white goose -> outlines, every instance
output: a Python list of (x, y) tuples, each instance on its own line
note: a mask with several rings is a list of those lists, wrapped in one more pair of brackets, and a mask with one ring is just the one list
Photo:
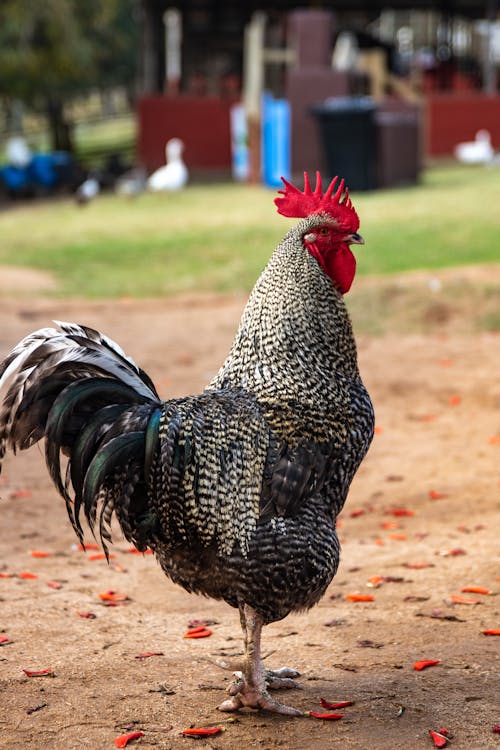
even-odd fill
[(477, 132), (474, 141), (464, 142), (458, 144), (455, 148), (454, 152), (456, 157), (460, 162), (468, 164), (477, 164), (491, 162), (494, 156), (494, 150), (491, 144), (491, 137), (489, 131), (482, 129)]
[(150, 175), (147, 182), (148, 188), (153, 191), (176, 191), (181, 189), (186, 185), (188, 178), (188, 171), (186, 166), (182, 159), (182, 153), (184, 149), (184, 143), (178, 138), (171, 138), (166, 145), (166, 165), (158, 169)]

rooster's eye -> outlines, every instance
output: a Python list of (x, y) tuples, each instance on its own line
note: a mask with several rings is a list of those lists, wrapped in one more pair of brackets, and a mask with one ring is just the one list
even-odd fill
[(329, 229), (326, 227), (321, 227), (319, 230), (319, 234), (325, 236), (329, 234)]

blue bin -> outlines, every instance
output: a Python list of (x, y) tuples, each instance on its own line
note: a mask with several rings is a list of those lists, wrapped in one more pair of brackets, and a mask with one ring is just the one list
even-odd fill
[(291, 131), (290, 106), (288, 100), (276, 99), (267, 91), (262, 98), (262, 140), (261, 145), (262, 161), (261, 165), (263, 182), (267, 187), (275, 188), (282, 186), (281, 177), (290, 179), (291, 165)]
[(9, 165), (4, 167), (0, 168), (0, 178), (9, 191), (16, 192), (21, 191), (28, 187), (30, 183), (28, 172), (28, 168), (22, 168)]

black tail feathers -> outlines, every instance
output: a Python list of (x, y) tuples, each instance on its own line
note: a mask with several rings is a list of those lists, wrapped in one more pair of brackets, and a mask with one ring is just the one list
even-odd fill
[[(95, 330), (73, 324), (59, 323), (62, 332), (55, 329), (42, 329), (23, 339), (0, 367), (0, 466), (7, 447), (13, 450), (28, 448), (44, 436), (46, 460), (51, 477), (65, 501), (68, 514), (77, 535), (83, 542), (83, 532), (79, 517), (82, 506), (92, 529), (99, 513), (99, 533), (106, 552), (106, 540), (110, 540), (110, 523), (114, 512), (126, 537), (143, 550), (154, 532), (154, 519), (148, 510), (145, 466), (151, 466), (156, 444), (161, 403), (152, 381), (115, 343)], [(61, 464), (61, 453), (68, 458), (64, 479)]]

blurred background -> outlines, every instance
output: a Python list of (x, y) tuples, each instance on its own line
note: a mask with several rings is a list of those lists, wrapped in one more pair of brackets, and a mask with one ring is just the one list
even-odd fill
[[(487, 299), (486, 309), (477, 302), (477, 283), (461, 277), (468, 293), (449, 292), (469, 305), (459, 313), (466, 327), (500, 327), (497, 292), (500, 227), (494, 207), (500, 199), (499, 160), (494, 150), (500, 147), (500, 25), (496, 0), (408, 0), (319, 2), (184, 0), (172, 5), (170, 0), (29, 0), (3, 0), (0, 11), (0, 263), (5, 267), (30, 268), (51, 274), (47, 294), (93, 297), (154, 296), (190, 291), (247, 292), (283, 233), (282, 219), (274, 217), (269, 189), (279, 187), (281, 175), (302, 184), (304, 170), (345, 177), (355, 197), (370, 251), (359, 253), (360, 276), (428, 270), (423, 283), (435, 311), (417, 325), (442, 324), (456, 307), (440, 306), (451, 286), (434, 274), (438, 269), (490, 264), (481, 277), (481, 300)], [(372, 329), (388, 307), (378, 291), (366, 290), (360, 309), (363, 324)], [(390, 309), (398, 309), (396, 293)]]

